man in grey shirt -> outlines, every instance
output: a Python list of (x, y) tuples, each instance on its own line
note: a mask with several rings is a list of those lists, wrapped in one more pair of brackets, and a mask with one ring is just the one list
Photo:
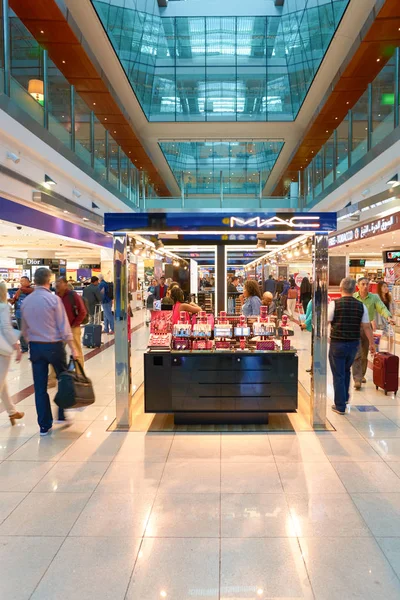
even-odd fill
[[(49, 364), (53, 366), (57, 376), (67, 369), (67, 364), (64, 344), (68, 344), (72, 357), (77, 358), (77, 351), (74, 345), (73, 336), (66, 312), (61, 299), (50, 292), (50, 285), (51, 271), (44, 266), (36, 270), (34, 278), (35, 286), (35, 291), (25, 299), (21, 309), (22, 315), (22, 334), (29, 343), (35, 391), (35, 401), (41, 436), (47, 435), (52, 428), (53, 420), (49, 396), (47, 392)], [(66, 421), (64, 411), (59, 409), (58, 421)]]

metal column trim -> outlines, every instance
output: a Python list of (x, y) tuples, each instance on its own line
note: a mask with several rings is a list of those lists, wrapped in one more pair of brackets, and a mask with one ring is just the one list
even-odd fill
[(400, 48), (396, 48), (395, 55), (395, 91), (394, 114), (394, 128), (397, 128), (399, 125), (399, 116), (400, 94)]
[(313, 277), (313, 291), (312, 295), (313, 309), (312, 356), (313, 356), (312, 365), (311, 395), (310, 418), (312, 426), (325, 426), (326, 422), (327, 371), (328, 347), (327, 341), (328, 327), (327, 313), (328, 309), (328, 235), (324, 234), (315, 234), (314, 241), (315, 249), (314, 254)]
[(71, 128), (71, 149), (74, 153), (75, 152), (76, 146), (75, 123), (75, 86), (71, 84), (70, 89), (70, 106)]
[(90, 116), (90, 138), (91, 160), (91, 165), (94, 170), (95, 164), (95, 137), (94, 128), (95, 116), (93, 111), (91, 111)]
[(367, 111), (368, 109), (367, 120), (367, 151), (371, 150), (372, 144), (373, 123), (372, 114), (372, 106), (373, 102), (372, 91), (372, 85), (370, 82), (368, 85), (368, 106)]
[(44, 121), (43, 125), (45, 129), (49, 130), (49, 108), (48, 85), (48, 55), (47, 50), (43, 50), (42, 58), (43, 72), (43, 81), (44, 103), (44, 110), (43, 115)]
[(3, 41), (4, 67), (4, 93), (8, 96), (10, 96), (11, 90), (11, 50), (10, 31), (9, 8), (8, 0), (2, 0), (2, 19)]

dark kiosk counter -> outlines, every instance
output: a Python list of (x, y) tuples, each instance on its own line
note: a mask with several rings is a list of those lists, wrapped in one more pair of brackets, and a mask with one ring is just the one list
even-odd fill
[(144, 355), (145, 412), (154, 413), (174, 413), (175, 423), (196, 424), (214, 424), (223, 423), (230, 424), (268, 423), (268, 412), (296, 412), (298, 404), (298, 358), (295, 349), (290, 351), (194, 352), (163, 352), (151, 351)]

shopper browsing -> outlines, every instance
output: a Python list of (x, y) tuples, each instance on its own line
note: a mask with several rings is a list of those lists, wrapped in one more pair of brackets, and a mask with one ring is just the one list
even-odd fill
[[(372, 336), (372, 327), (371, 323), (375, 321), (376, 313), (380, 315), (390, 323), (394, 324), (391, 313), (377, 294), (373, 294), (369, 292), (369, 279), (364, 277), (359, 279), (357, 283), (359, 291), (354, 294), (354, 298), (362, 302), (368, 311), (369, 321), (369, 326)], [(364, 329), (361, 333), (361, 338), (358, 351), (353, 364), (353, 372), (354, 386), (356, 390), (360, 390), (362, 386), (366, 381), (365, 377), (368, 365), (368, 355), (369, 339), (365, 334)]]
[(99, 278), (96, 276), (92, 276), (90, 284), (84, 288), (83, 293), (83, 298), (87, 308), (89, 315), (89, 323), (93, 324), (96, 307), (96, 305), (101, 304), (102, 300), (101, 294), (99, 290)]
[(312, 287), (308, 277), (304, 277), (302, 280), (300, 287), (300, 302), (302, 303), (304, 312), (305, 313), (307, 309), (308, 304), (311, 299), (312, 293)]
[(156, 300), (162, 300), (166, 295), (168, 288), (168, 287), (165, 283), (165, 275), (160, 276), (160, 284), (155, 287), (154, 296)]
[(239, 281), (238, 277), (233, 277), (228, 279), (227, 292), (230, 293), (237, 293), (237, 286), (239, 282)]
[(57, 279), (56, 286), (57, 294), (61, 299), (67, 314), (68, 319), (72, 332), (75, 346), (77, 351), (78, 359), (83, 367), (84, 359), (82, 345), (82, 337), (81, 326), (85, 319), (87, 314), (87, 310), (83, 301), (79, 294), (69, 289), (69, 284), (64, 276)]
[(14, 425), (16, 420), (24, 418), (24, 412), (19, 412), (11, 399), (8, 391), (7, 378), (13, 352), (16, 351), (16, 359), (18, 363), (21, 359), (21, 351), (18, 339), (19, 335), (12, 327), (10, 309), (7, 302), (7, 286), (5, 282), (1, 280), (0, 285), (0, 397), (7, 411), (11, 424)]
[(113, 285), (111, 282), (107, 282), (102, 274), (99, 274), (99, 280), (100, 282), (98, 288), (101, 295), (101, 301), (103, 309), (104, 317), (104, 328), (103, 333), (109, 334), (114, 334), (114, 316), (112, 312), (112, 305), (114, 296), (113, 291)]
[[(391, 294), (387, 283), (383, 281), (378, 282), (377, 292), (378, 296), (391, 314), (391, 315), (395, 315), (396, 306)], [(388, 351), (394, 352), (394, 341), (393, 332), (389, 328), (387, 320), (377, 313), (375, 319), (376, 329), (382, 329), (384, 333), (389, 339), (389, 344)]]
[(290, 285), (287, 296), (287, 313), (288, 311), (290, 318), (294, 318), (297, 299), (297, 287), (294, 280), (292, 278), (289, 283)]
[(176, 285), (171, 289), (170, 296), (173, 302), (173, 324), (177, 324), (180, 319), (180, 312), (187, 312), (193, 314), (195, 314), (201, 311), (201, 308), (197, 305), (193, 303), (184, 303), (184, 294), (181, 288)]
[(264, 291), (267, 291), (272, 293), (273, 295), (274, 296), (276, 292), (276, 287), (277, 283), (271, 274), (268, 278), (265, 282), (264, 285)]
[(260, 314), (261, 298), (260, 289), (258, 283), (254, 280), (246, 280), (244, 287), (243, 295), (244, 303), (242, 307), (242, 313), (247, 317), (253, 316), (257, 316)]
[[(29, 278), (25, 276), (22, 276), (20, 282), (20, 287), (15, 294), (13, 298), (8, 301), (15, 307), (15, 316), (18, 326), (18, 328), (21, 332), (21, 310), (22, 304), (25, 298), (31, 294), (34, 290)], [(21, 350), (23, 353), (28, 351), (28, 345), (25, 339), (21, 335), (20, 340)]]
[(268, 315), (271, 315), (276, 313), (276, 305), (274, 301), (273, 296), (271, 292), (264, 292), (263, 296), (262, 297), (262, 305), (268, 307)]
[(345, 414), (346, 405), (349, 400), (349, 390), (351, 374), (350, 370), (360, 345), (361, 330), (368, 341), (368, 348), (372, 354), (376, 352), (367, 308), (353, 296), (356, 285), (356, 281), (350, 278), (344, 278), (340, 284), (341, 298), (330, 303), (328, 307), (328, 320), (331, 324), (329, 358), (333, 377), (334, 395), (334, 403), (332, 410), (341, 415)]
[[(49, 397), (47, 390), (49, 365), (52, 365), (57, 375), (66, 370), (67, 366), (64, 344), (68, 344), (72, 356), (76, 359), (78, 355), (73, 342), (73, 336), (63, 304), (60, 298), (50, 292), (50, 285), (51, 271), (45, 267), (41, 267), (36, 270), (34, 278), (35, 290), (30, 296), (26, 298), (22, 306), (22, 334), (29, 343), (35, 391), (35, 400), (41, 436), (47, 435), (52, 428), (53, 420)], [(58, 417), (60, 421), (66, 421), (64, 411), (59, 409)]]

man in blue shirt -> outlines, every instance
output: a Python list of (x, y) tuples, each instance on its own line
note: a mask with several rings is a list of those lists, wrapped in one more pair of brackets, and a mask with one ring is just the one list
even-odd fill
[(112, 284), (105, 281), (104, 277), (101, 273), (99, 276), (100, 283), (98, 287), (102, 298), (102, 304), (104, 316), (104, 328), (103, 333), (109, 334), (114, 334), (114, 317), (112, 311), (113, 293)]

